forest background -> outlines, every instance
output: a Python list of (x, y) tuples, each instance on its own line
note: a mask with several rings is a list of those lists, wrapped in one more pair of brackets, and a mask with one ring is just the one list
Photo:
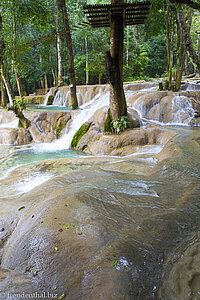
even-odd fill
[[(33, 93), (36, 89), (69, 84), (67, 48), (64, 32), (64, 28), (61, 9), (56, 0), (1, 0), (0, 11), (2, 18), (2, 27), (0, 31), (0, 48), (4, 42), (4, 59), (6, 59), (6, 69), (15, 95), (21, 94), (26, 95)], [(151, 80), (155, 78), (166, 77), (170, 75), (173, 80), (177, 75), (177, 71), (181, 66), (183, 74), (188, 75), (199, 71), (198, 65), (194, 61), (188, 50), (183, 34), (183, 29), (180, 23), (181, 13), (188, 26), (193, 48), (198, 58), (200, 54), (200, 10), (194, 10), (189, 6), (181, 6), (166, 0), (152, 0), (149, 16), (145, 24), (126, 27), (124, 31), (124, 68), (123, 73), (124, 83), (136, 80)], [(74, 55), (74, 61), (77, 84), (100, 84), (108, 82), (104, 53), (110, 49), (110, 28), (100, 28), (94, 29), (87, 25), (83, 7), (89, 4), (110, 4), (110, 1), (101, 1), (67, 0), (66, 3), (72, 38)], [(62, 82), (59, 81), (59, 64), (61, 64)], [(58, 46), (58, 38), (60, 38), (60, 48)], [(60, 49), (60, 59), (57, 50)]]

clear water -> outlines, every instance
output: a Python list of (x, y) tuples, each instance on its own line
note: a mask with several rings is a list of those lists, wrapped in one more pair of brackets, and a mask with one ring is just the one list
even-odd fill
[(67, 158), (84, 156), (85, 155), (81, 152), (75, 151), (71, 149), (52, 151), (48, 151), (48, 150), (40, 152), (41, 151), (35, 151), (32, 145), (21, 146), (1, 145), (0, 146), (0, 177), (3, 177), (10, 170), (18, 166), (23, 165), (29, 164), (34, 162), (46, 160), (51, 159)]
[(69, 106), (64, 106), (48, 105), (27, 105), (27, 110), (35, 111), (36, 109), (36, 111), (40, 110), (51, 111), (66, 111), (71, 110), (71, 107)]

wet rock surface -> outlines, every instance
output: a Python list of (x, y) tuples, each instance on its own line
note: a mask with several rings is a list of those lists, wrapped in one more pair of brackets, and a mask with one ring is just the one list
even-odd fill
[(150, 128), (130, 129), (118, 135), (114, 134), (107, 134), (99, 133), (94, 127), (90, 127), (88, 131), (80, 140), (77, 147), (77, 150), (81, 150), (88, 154), (97, 155), (99, 154), (104, 155), (129, 155), (133, 153), (134, 149), (137, 145), (141, 146), (151, 144), (165, 144), (167, 139), (170, 139), (170, 132), (158, 127), (148, 127)]
[(21, 128), (0, 128), (0, 144), (6, 144), (17, 145), (21, 145), (28, 144), (32, 142), (32, 136), (29, 130)]
[(164, 275), (164, 282), (159, 290), (158, 297), (162, 299), (164, 295), (168, 295), (168, 299), (174, 299), (178, 300), (187, 299), (198, 299), (200, 294), (200, 272), (199, 274), (200, 267), (199, 263), (200, 259), (200, 242), (199, 240), (195, 242), (190, 240), (190, 245), (187, 245), (186, 249), (180, 253), (180, 256), (174, 263), (170, 262), (169, 263), (168, 271)]
[[(26, 177), (44, 172), (53, 174), (53, 178), (27, 192), (19, 192), (15, 184), (16, 190), (8, 197), (0, 198), (1, 208), (1, 228), (6, 229), (0, 232), (1, 237), (5, 236), (4, 242), (1, 246), (2, 251), (1, 268), (8, 271), (7, 280), (4, 273), (0, 284), (2, 291), (8, 291), (12, 277), (15, 292), (21, 291), (24, 283), (25, 291), (30, 292), (48, 292), (53, 290), (58, 296), (65, 294), (67, 299), (153, 299), (159, 287), (163, 287), (163, 291), (167, 289), (162, 274), (166, 274), (166, 263), (172, 261), (175, 252), (177, 258), (178, 248), (183, 241), (190, 243), (189, 237), (199, 228), (199, 212), (197, 207), (199, 194), (197, 182), (198, 175), (199, 145), (196, 140), (199, 136), (199, 131), (191, 131), (187, 129), (185, 134), (179, 129), (179, 135), (173, 140), (167, 142), (167, 154), (165, 148), (157, 155), (141, 154), (135, 157), (91, 157), (45, 161), (18, 168), (10, 172), (8, 176), (0, 181), (0, 185), (11, 189), (17, 180), (25, 181)], [(163, 292), (162, 297), (167, 300), (168, 293)], [(156, 157), (163, 163), (156, 164)], [(192, 282), (192, 289), (197, 286)], [(145, 148), (140, 148), (143, 154)], [(170, 280), (168, 286), (172, 286)], [(8, 231), (11, 226), (12, 230)]]
[(69, 112), (40, 112), (42, 113), (37, 114), (31, 118), (31, 124), (30, 131), (34, 139), (34, 141), (39, 142), (50, 142), (58, 138), (64, 131), (67, 123), (71, 118), (71, 113)]
[(177, 92), (159, 91), (148, 93), (142, 93), (142, 90), (140, 94), (134, 95), (129, 96), (127, 100), (129, 106), (134, 108), (140, 112), (140, 117), (148, 121), (154, 121), (167, 124), (177, 124), (196, 125), (196, 126), (200, 124), (199, 112), (200, 98), (200, 91), (185, 91)]

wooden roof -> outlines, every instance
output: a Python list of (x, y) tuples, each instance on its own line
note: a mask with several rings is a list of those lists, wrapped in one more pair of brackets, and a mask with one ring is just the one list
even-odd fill
[(150, 3), (151, 5), (150, 1), (144, 1), (140, 2), (134, 2), (121, 5), (112, 4), (108, 5), (88, 5), (84, 7), (84, 12), (87, 16), (88, 22), (92, 27), (110, 27), (110, 23), (111, 17), (116, 16), (123, 16), (125, 26), (132, 25), (140, 24), (144, 24), (149, 11)]

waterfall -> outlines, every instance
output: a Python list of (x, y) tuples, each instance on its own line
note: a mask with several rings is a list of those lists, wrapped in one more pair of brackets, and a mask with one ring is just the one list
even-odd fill
[(186, 89), (187, 91), (194, 90), (200, 90), (200, 83), (199, 85), (200, 82), (188, 82), (187, 85)]
[(192, 104), (187, 97), (183, 96), (174, 96), (173, 100), (172, 101), (172, 106), (173, 118), (172, 123), (177, 124), (183, 124), (188, 125), (191, 120), (194, 116), (195, 111), (194, 110)]
[(58, 91), (55, 96), (54, 100), (53, 101), (53, 105), (56, 106), (63, 106), (65, 107), (67, 103), (69, 103), (68, 99), (70, 95), (70, 91), (67, 92), (66, 96), (64, 96), (64, 94), (60, 91)]
[(0, 124), (0, 128), (18, 128), (18, 123), (19, 121), (16, 117), (16, 119), (10, 122), (6, 123), (2, 123)]
[(43, 105), (47, 105), (50, 93), (50, 92), (51, 91), (47, 92)]
[(38, 144), (34, 145), (33, 149), (36, 151), (54, 151), (58, 150), (69, 149), (71, 144), (72, 139), (74, 135), (80, 127), (92, 117), (97, 110), (105, 106), (109, 106), (109, 92), (106, 93), (101, 95), (102, 94), (97, 94), (90, 102), (83, 104), (85, 105), (80, 106), (80, 109), (75, 112), (75, 115), (72, 121), (69, 131), (66, 130), (65, 134), (57, 140), (51, 143)]
[(142, 96), (137, 99), (134, 103), (133, 107), (138, 113), (142, 121), (142, 125), (146, 125), (148, 123), (152, 123), (160, 125), (189, 125), (195, 115), (195, 111), (190, 100), (186, 96), (182, 96), (174, 94), (172, 99), (169, 97), (157, 98), (158, 97), (153, 98), (149, 97), (149, 98)]

